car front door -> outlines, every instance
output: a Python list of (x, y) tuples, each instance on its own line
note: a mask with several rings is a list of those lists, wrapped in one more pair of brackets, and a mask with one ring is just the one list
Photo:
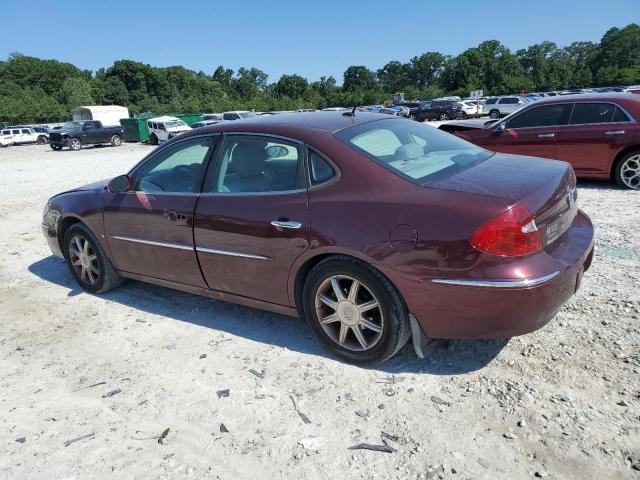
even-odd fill
[(569, 125), (561, 130), (558, 135), (557, 159), (571, 163), (576, 173), (583, 175), (609, 175), (613, 158), (623, 148), (634, 143), (638, 133), (638, 127), (619, 106), (612, 103), (602, 102), (575, 102)]
[(200, 136), (185, 139), (159, 149), (130, 174), (130, 191), (113, 194), (107, 201), (104, 216), (105, 229), (111, 254), (118, 269), (130, 273), (200, 287), (207, 287), (199, 268), (193, 242), (193, 215), (207, 165), (217, 138), (216, 136)]
[(494, 151), (522, 155), (533, 156), (552, 159), (556, 158), (557, 139), (559, 130), (568, 123), (571, 110), (571, 104), (554, 104), (532, 107), (522, 112), (514, 117), (501, 122), (489, 133), (485, 147)]
[(231, 134), (225, 137), (219, 150), (215, 169), (210, 168), (195, 210), (194, 237), (198, 258), (209, 288), (282, 305), (290, 305), (287, 286), (290, 269), (296, 258), (309, 248), (309, 219), (306, 177), (302, 146), (297, 142), (272, 136)]

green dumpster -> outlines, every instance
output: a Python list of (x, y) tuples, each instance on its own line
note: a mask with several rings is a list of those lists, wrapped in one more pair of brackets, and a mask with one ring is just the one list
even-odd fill
[(156, 117), (157, 115), (148, 113), (139, 115), (134, 118), (129, 118), (121, 119), (120, 122), (125, 129), (126, 141), (131, 142), (145, 142), (149, 140), (149, 133), (147, 123), (147, 119)]
[(185, 122), (189, 126), (193, 124), (202, 120), (202, 114), (175, 114), (171, 116), (174, 116), (178, 118), (179, 118)]

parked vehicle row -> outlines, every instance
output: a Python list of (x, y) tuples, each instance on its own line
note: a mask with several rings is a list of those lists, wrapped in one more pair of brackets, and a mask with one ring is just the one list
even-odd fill
[[(570, 162), (578, 178), (614, 179), (623, 187), (640, 190), (640, 103), (640, 96), (623, 93), (619, 94), (600, 94), (552, 97), (527, 104), (523, 108), (501, 120), (452, 123), (443, 124), (439, 128), (493, 151), (540, 157)], [(518, 176), (518, 172), (513, 171), (514, 178)]]
[(16, 126), (14, 127), (10, 127), (0, 130), (0, 145), (4, 146), (34, 143), (45, 144), (49, 141), (49, 131), (41, 127), (30, 127)]

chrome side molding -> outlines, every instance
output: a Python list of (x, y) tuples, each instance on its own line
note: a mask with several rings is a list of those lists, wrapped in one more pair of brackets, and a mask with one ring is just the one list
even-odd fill
[(544, 276), (517, 280), (497, 280), (493, 281), (489, 280), (478, 280), (456, 279), (432, 279), (431, 281), (434, 283), (465, 286), (480, 287), (507, 288), (524, 288), (539, 285), (548, 281), (560, 274), (560, 271), (555, 271)]
[(135, 237), (131, 237), (121, 236), (112, 235), (111, 238), (118, 240), (149, 245), (171, 248), (183, 250), (193, 251), (193, 245), (187, 244), (178, 243), (170, 242), (165, 242), (143, 239)]
[(233, 251), (216, 249), (204, 247), (197, 246), (196, 251), (203, 253), (215, 254), (222, 255), (247, 258), (262, 260), (271, 260), (269, 257), (253, 254), (239, 252)]

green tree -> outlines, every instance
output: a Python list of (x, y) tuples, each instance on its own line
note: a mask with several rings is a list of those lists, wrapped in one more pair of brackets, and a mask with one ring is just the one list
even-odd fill
[(364, 66), (350, 66), (344, 73), (343, 90), (349, 92), (375, 89), (376, 84), (376, 80), (374, 72), (373, 72)]

